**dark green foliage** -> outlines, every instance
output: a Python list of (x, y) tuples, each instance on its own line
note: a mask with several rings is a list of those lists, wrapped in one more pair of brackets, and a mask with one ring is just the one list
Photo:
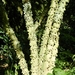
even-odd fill
[(12, 0), (13, 1), (9, 0), (11, 1), (7, 0), (6, 1), (6, 3), (5, 8), (7, 12), (9, 19), (9, 23), (11, 26), (15, 31), (16, 32), (20, 31), (21, 27), (22, 29), (26, 27), (24, 26), (25, 24), (23, 17), (23, 10), (21, 9), (23, 9), (21, 0), (17, 1), (17, 0), (16, 1)]
[[(39, 21), (40, 17), (41, 19), (43, 15), (44, 18), (44, 15), (46, 19), (47, 17), (47, 13), (49, 9), (50, 3), (51, 0), (42, 0), (44, 1), (40, 0), (35, 1), (37, 0), (31, 0), (32, 8), (34, 21), (37, 21), (35, 20)], [(44, 10), (45, 10), (45, 11), (44, 12)]]
[(7, 35), (6, 37), (6, 35), (2, 28), (0, 26), (0, 72), (4, 72), (1, 74), (4, 75), (2, 74), (8, 70), (8, 71), (11, 75), (11, 71), (14, 72), (13, 68), (14, 69), (15, 69), (14, 66), (15, 63), (17, 63), (16, 56), (16, 55), (11, 45), (11, 41), (9, 39)]

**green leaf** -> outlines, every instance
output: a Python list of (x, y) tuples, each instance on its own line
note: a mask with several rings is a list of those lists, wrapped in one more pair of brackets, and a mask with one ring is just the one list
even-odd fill
[(2, 39), (4, 38), (0, 36), (0, 39)]
[(57, 68), (55, 69), (54, 70), (54, 75), (66, 75), (66, 72), (60, 69), (61, 68)]
[(0, 30), (0, 33), (4, 33), (4, 32)]
[(50, 73), (49, 73), (46, 75), (54, 75)]

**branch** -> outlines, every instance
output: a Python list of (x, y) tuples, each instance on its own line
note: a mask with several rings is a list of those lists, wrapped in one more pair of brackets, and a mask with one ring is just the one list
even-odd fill
[[(47, 43), (49, 36), (49, 35), (53, 21), (54, 14), (58, 5), (58, 0), (52, 0), (49, 12), (48, 13), (48, 17), (46, 25), (45, 24), (46, 27), (44, 31), (44, 33), (42, 39), (40, 51), (39, 57), (41, 58), (39, 58), (40, 70), (44, 69), (42, 68), (44, 67), (41, 67), (44, 61), (44, 57), (46, 50)], [(42, 70), (41, 72), (43, 72)], [(43, 74), (42, 73), (42, 75), (43, 75)], [(44, 75), (45, 75), (45, 74), (44, 73)]]
[(30, 45), (31, 55), (30, 54), (31, 60), (31, 71), (32, 75), (39, 75), (38, 72), (39, 74), (38, 69), (38, 48), (37, 43), (36, 30), (35, 32), (36, 28), (36, 27), (34, 23), (33, 22), (32, 13), (31, 9), (31, 5), (30, 2), (28, 2), (23, 5), (24, 9), (23, 8), (24, 14), (24, 18), (26, 22), (26, 26), (28, 33), (29, 37), (28, 37), (30, 41)]
[(0, 17), (2, 14), (2, 18), (3, 24), (2, 22), (5, 32), (6, 30), (6, 35), (8, 35), (12, 42), (12, 45), (16, 53), (19, 60), (19, 64), (22, 71), (23, 75), (29, 75), (29, 73), (28, 69), (27, 64), (24, 58), (25, 57), (23, 53), (21, 48), (20, 43), (17, 38), (14, 31), (13, 30), (9, 25), (9, 19), (4, 7), (2, 3), (0, 1), (0, 11), (3, 13), (0, 13)]

